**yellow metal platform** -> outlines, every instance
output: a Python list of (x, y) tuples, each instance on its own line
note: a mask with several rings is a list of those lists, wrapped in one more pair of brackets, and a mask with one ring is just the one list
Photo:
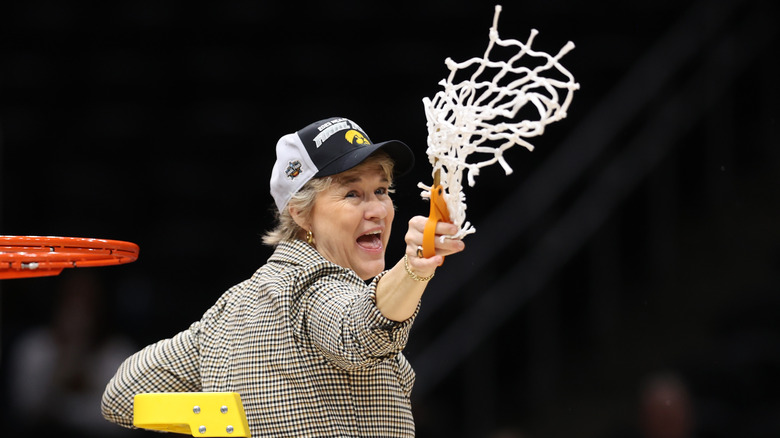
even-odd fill
[(151, 393), (137, 394), (134, 399), (134, 425), (140, 428), (177, 433), (188, 434), (197, 437), (250, 437), (250, 432), (241, 400), (239, 394), (234, 392), (218, 392), (214, 393), (200, 392), (184, 392), (182, 393)]

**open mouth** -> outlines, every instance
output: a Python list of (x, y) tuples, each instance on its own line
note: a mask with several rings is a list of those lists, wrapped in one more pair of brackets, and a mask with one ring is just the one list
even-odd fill
[(358, 245), (365, 249), (376, 250), (382, 248), (381, 231), (377, 230), (362, 235), (358, 237), (356, 241)]

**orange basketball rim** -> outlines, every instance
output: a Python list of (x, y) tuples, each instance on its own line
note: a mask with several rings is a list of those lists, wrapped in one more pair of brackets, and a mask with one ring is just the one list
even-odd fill
[(45, 236), (12, 236), (2, 235), (0, 239), (0, 279), (5, 279), (50, 276), (59, 275), (64, 268), (105, 266), (129, 263), (134, 261), (138, 258), (139, 248), (137, 244), (121, 241), (89, 238)]

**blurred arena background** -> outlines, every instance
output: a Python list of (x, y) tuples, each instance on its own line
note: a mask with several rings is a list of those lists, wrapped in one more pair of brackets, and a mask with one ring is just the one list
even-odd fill
[[(506, 157), (516, 172), (506, 177), (499, 166), (484, 169), (468, 195), (468, 215), (478, 232), (466, 238), (467, 252), (448, 259), (427, 292), (406, 353), (418, 374), (413, 397), (419, 437), (780, 437), (780, 187), (778, 3), (770, 0), (589, 2), (553, 1), (504, 2), (499, 24), (500, 37), (526, 40), (531, 29), (540, 30), (533, 48), (555, 53), (570, 39), (577, 47), (562, 59), (580, 84), (567, 118), (533, 140), (535, 152), (513, 148)], [(443, 59), (464, 60), (485, 52), (494, 3), (462, 0), (367, 2), (341, 0), (315, 3), (226, 0), (219, 2), (125, 0), (97, 3), (33, 0), (2, 5), (0, 15), (0, 233), (12, 235), (55, 235), (128, 240), (141, 246), (138, 262), (116, 267), (68, 270), (58, 277), (3, 281), (0, 285), (2, 344), (2, 419), (4, 435), (143, 436), (151, 432), (126, 432), (99, 419), (99, 396), (119, 357), (189, 326), (228, 288), (251, 275), (271, 253), (259, 241), (272, 219), (268, 181), (277, 138), (319, 118), (337, 115), (356, 119), (375, 141), (394, 138), (407, 142), (417, 153), (416, 173), (397, 182), (395, 236), (387, 258), (400, 258), (406, 218), (428, 212), (415, 183), (430, 180), (422, 99), (434, 95), (447, 72)], [(690, 435), (651, 435), (657, 417), (673, 416)], [(652, 388), (679, 391), (681, 399), (652, 412)]]

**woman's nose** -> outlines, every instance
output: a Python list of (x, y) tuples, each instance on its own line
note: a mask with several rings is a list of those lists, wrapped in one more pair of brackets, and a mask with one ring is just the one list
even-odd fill
[(388, 213), (387, 209), (388, 207), (380, 200), (375, 197), (367, 201), (364, 215), (366, 219), (382, 219), (386, 217)]

